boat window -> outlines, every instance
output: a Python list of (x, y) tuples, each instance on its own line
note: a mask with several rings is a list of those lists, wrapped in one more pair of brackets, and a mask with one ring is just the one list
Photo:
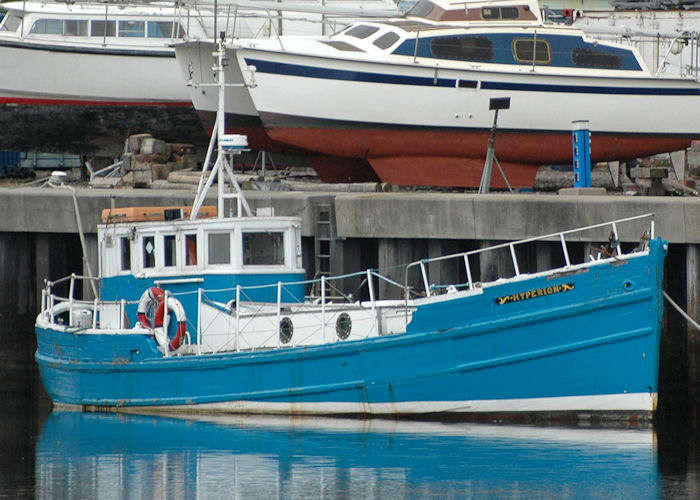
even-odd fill
[(14, 32), (18, 29), (22, 22), (22, 17), (11, 14), (7, 14), (4, 21), (1, 25), (0, 31), (9, 31)]
[(343, 33), (346, 35), (351, 36), (355, 38), (362, 39), (366, 38), (371, 35), (378, 31), (379, 28), (375, 26), (363, 25), (355, 25)]
[(125, 237), (121, 237), (120, 240), (121, 262), (121, 270), (127, 271), (131, 269), (131, 247), (129, 238)]
[(576, 48), (572, 50), (571, 56), (575, 65), (580, 67), (604, 69), (622, 69), (622, 59), (614, 54), (607, 54), (592, 49)]
[(88, 24), (86, 20), (64, 20), (63, 34), (67, 36), (88, 36)]
[(175, 235), (167, 235), (163, 237), (164, 248), (164, 267), (172, 267), (177, 265), (176, 246)]
[(115, 28), (115, 21), (99, 21), (95, 20), (91, 22), (91, 36), (108, 37), (114, 37), (116, 33)]
[(229, 233), (210, 233), (208, 236), (208, 264), (230, 264), (230, 237)]
[(133, 21), (119, 21), (119, 32), (118, 30), (119, 37), (145, 37), (145, 25), (144, 21)]
[(323, 41), (320, 42), (339, 50), (344, 51), (349, 51), (364, 52), (363, 50), (355, 46), (344, 41), (331, 40)]
[(143, 258), (143, 268), (155, 268), (155, 255), (154, 236), (144, 236), (142, 240)]
[(456, 36), (454, 37), (438, 37), (431, 40), (431, 51), (435, 57), (445, 59), (471, 61), (490, 61), (493, 57), (493, 48), (491, 40), (485, 37), (479, 36)]
[(244, 253), (243, 258), (243, 265), (284, 265), (284, 258), (283, 233), (279, 232), (263, 233), (243, 232), (243, 249)]
[(406, 16), (414, 16), (418, 17), (427, 18), (431, 13), (436, 6), (431, 1), (427, 0), (420, 0), (406, 12)]
[(513, 54), (516, 61), (520, 63), (531, 64), (533, 63), (533, 49), (534, 51), (534, 63), (539, 64), (547, 64), (551, 63), (551, 47), (548, 41), (536, 39), (534, 38), (518, 38), (513, 40)]
[(30, 31), (31, 34), (41, 34), (62, 35), (63, 31), (63, 21), (55, 19), (40, 19), (35, 22)]
[(400, 38), (398, 34), (394, 32), (388, 32), (374, 40), (373, 44), (378, 47), (382, 49), (387, 49), (396, 43)]
[(186, 234), (185, 237), (186, 262), (185, 263), (186, 266), (197, 266), (197, 238), (196, 234)]
[(483, 7), (481, 10), (482, 18), (486, 20), (509, 19), (519, 19), (519, 11), (518, 7)]
[(478, 81), (470, 80), (458, 80), (458, 88), (464, 88), (477, 89), (478, 87)]
[(175, 23), (168, 21), (149, 21), (147, 24), (147, 36), (150, 38), (182, 38), (184, 35), (184, 31), (182, 27), (179, 23)]

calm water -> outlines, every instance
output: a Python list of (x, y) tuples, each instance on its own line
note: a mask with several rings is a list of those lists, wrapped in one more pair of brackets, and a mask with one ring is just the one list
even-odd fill
[(698, 435), (685, 425), (665, 425), (657, 431), (647, 428), (607, 428), (520, 426), (375, 420), (256, 418), (235, 417), (188, 419), (93, 413), (52, 412), (34, 370), (4, 370), (7, 388), (2, 392), (0, 422), (3, 449), (0, 461), (0, 498), (243, 498), (380, 498), (384, 499), (471, 498), (692, 498), (700, 496)]
[(593, 499), (700, 498), (700, 432), (687, 420), (661, 419), (656, 429), (645, 427), (607, 428), (479, 424), (370, 420), (270, 417), (182, 418), (52, 411), (33, 360), (33, 349), (22, 335), (16, 331), (5, 336), (0, 362), (0, 498), (77, 499), (203, 498), (276, 499), (318, 498), (341, 499), (508, 498), (529, 499), (558, 498)]

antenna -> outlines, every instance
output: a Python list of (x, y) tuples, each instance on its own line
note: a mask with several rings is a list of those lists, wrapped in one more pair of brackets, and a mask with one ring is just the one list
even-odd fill
[[(217, 49), (213, 54), (216, 60), (216, 65), (212, 68), (217, 76), (218, 96), (218, 104), (215, 122), (193, 206), (190, 216), (190, 220), (195, 220), (215, 179), (218, 179), (217, 186), (218, 211), (217, 216), (223, 219), (225, 208), (224, 203), (226, 199), (235, 199), (237, 208), (236, 216), (241, 216), (243, 210), (247, 216), (253, 215), (250, 207), (236, 179), (232, 169), (233, 157), (247, 150), (247, 136), (225, 133), (225, 81), (225, 68), (228, 64), (228, 60), (225, 56), (225, 33), (222, 32), (217, 42)], [(209, 173), (209, 166), (215, 143), (217, 144), (218, 151), (216, 160)], [(235, 192), (225, 193), (225, 184), (227, 180)], [(230, 86), (241, 86), (245, 84), (231, 84)]]

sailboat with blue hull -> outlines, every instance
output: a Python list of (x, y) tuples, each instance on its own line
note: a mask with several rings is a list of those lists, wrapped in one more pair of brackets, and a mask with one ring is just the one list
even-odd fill
[[(564, 417), (597, 414), (613, 418), (650, 418), (656, 407), (661, 322), (663, 266), (668, 244), (655, 236), (654, 216), (643, 215), (406, 264), (402, 284), (372, 269), (346, 275), (307, 280), (301, 261), (300, 219), (293, 217), (252, 215), (230, 169), (231, 143), (243, 145), (244, 139), (219, 134), (219, 155), (210, 173), (207, 168), (192, 208), (106, 209), (97, 235), (100, 260), (99, 298), (78, 300), (78, 275), (47, 284), (36, 324), (38, 363), (45, 388), (58, 408), (144, 412), (208, 412), (355, 415), (449, 415), (472, 418), (488, 415), (541, 415)], [(557, 242), (560, 253), (557, 263), (546, 269), (529, 269), (524, 254), (537, 241)], [(479, 274), (480, 264), (495, 254), (509, 259), (504, 273), (495, 280)], [(576, 260), (570, 245), (582, 241), (602, 241), (584, 258)], [(210, 188), (218, 176), (218, 207), (205, 207), (203, 194)], [(458, 278), (444, 284), (438, 280), (441, 265), (460, 270)], [(341, 291), (344, 284), (361, 282), (363, 288), (352, 296)], [(226, 216), (225, 201), (236, 202), (237, 215)], [(379, 290), (395, 292), (388, 297), (380, 297)]]

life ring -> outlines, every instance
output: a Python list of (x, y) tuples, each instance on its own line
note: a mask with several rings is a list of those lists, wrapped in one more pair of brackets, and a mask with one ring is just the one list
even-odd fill
[(147, 313), (151, 308), (159, 308), (163, 303), (165, 295), (164, 291), (160, 288), (155, 286), (145, 290), (140, 298), (137, 310), (137, 318), (141, 325), (147, 328), (152, 328), (153, 326), (148, 318)]
[[(172, 296), (167, 296), (167, 307), (168, 313), (174, 313), (177, 323), (177, 331), (175, 336), (167, 345), (169, 351), (177, 350), (182, 344), (187, 334), (187, 330), (185, 310), (180, 302)], [(166, 302), (162, 301), (159, 305), (154, 318), (154, 328), (159, 328), (163, 326), (166, 306)], [(163, 337), (167, 343), (167, 333)], [(160, 344), (160, 336), (156, 336)], [(160, 346), (165, 348), (165, 344)]]

